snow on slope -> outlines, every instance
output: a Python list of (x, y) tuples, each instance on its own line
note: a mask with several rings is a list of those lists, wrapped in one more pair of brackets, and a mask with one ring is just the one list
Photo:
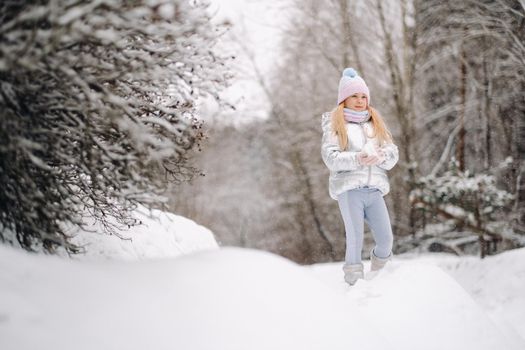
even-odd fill
[(7, 349), (197, 349), (251, 349), (444, 349), (523, 349), (525, 342), (514, 334), (501, 331), (460, 286), (443, 271), (432, 265), (413, 261), (397, 261), (372, 280), (359, 282), (352, 289), (343, 284), (339, 263), (305, 268), (269, 253), (235, 248), (205, 251), (172, 259), (131, 262), (114, 261), (94, 262), (64, 260), (55, 257), (31, 255), (0, 245), (0, 349)]
[[(174, 257), (202, 250), (217, 249), (218, 245), (211, 231), (187, 218), (155, 209), (149, 210), (139, 205), (132, 216), (142, 224), (129, 228), (118, 229), (118, 234), (126, 239), (122, 239), (114, 235), (103, 234), (103, 227), (88, 217), (84, 219), (89, 231), (81, 230), (77, 227), (69, 228), (66, 232), (70, 235), (75, 235), (71, 242), (85, 247), (85, 254), (74, 255), (74, 259), (89, 260), (99, 260), (103, 259), (114, 260), (138, 260), (156, 258)], [(111, 220), (111, 224), (116, 225), (115, 221)]]
[(373, 327), (366, 323), (366, 317), (355, 312), (349, 313), (344, 298), (317, 281), (311, 274), (295, 264), (267, 253), (236, 249), (230, 249), (202, 252), (176, 259), (143, 261), (134, 263), (109, 261), (101, 263), (69, 261), (47, 256), (31, 256), (23, 252), (0, 246), (0, 329), (0, 349), (7, 349), (185, 349), (244, 350), (273, 349), (349, 349), (352, 344), (362, 349), (383, 349), (389, 346), (382, 338), (373, 335)]
[[(420, 261), (431, 263), (443, 269), (456, 280), (491, 317), (496, 323), (513, 328), (525, 340), (525, 249), (516, 249), (482, 259), (478, 257), (458, 257), (446, 254), (428, 254), (417, 257)], [(416, 256), (407, 256), (401, 259), (413, 260)]]
[[(524, 349), (525, 341), (513, 330), (496, 323), (492, 319), (453, 278), (433, 263), (416, 258), (410, 259), (401, 259), (397, 259), (390, 263), (373, 279), (361, 280), (351, 288), (346, 286), (342, 278), (341, 264), (321, 264), (310, 267), (318, 278), (355, 302), (358, 310), (368, 315), (390, 341), (404, 349)], [(521, 255), (525, 262), (525, 249)], [(369, 262), (364, 266), (369, 270)]]

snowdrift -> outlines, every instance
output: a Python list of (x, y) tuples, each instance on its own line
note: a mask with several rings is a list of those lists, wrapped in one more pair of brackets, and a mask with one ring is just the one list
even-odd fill
[[(385, 337), (400, 349), (519, 349), (525, 347), (525, 341), (511, 328), (505, 327), (495, 322), (450, 275), (435, 265), (435, 261), (420, 259), (397, 259), (390, 263), (372, 280), (361, 280), (350, 290), (342, 281), (341, 264), (322, 264), (311, 267), (318, 278), (343, 293), (354, 302), (357, 310), (367, 314)], [(521, 253), (525, 259), (525, 250)]]
[(440, 267), (455, 279), (483, 309), (487, 311), (493, 320), (504, 327), (513, 329), (525, 340), (525, 248), (521, 248), (504, 252), (500, 254), (482, 259), (478, 257), (459, 257), (446, 254), (428, 254), (421, 256), (408, 256), (401, 258), (409, 262), (415, 258), (419, 261), (428, 262)]
[[(424, 264), (395, 263), (371, 281), (360, 281), (353, 289), (339, 283), (340, 273), (333, 265), (319, 267), (312, 271), (269, 253), (233, 248), (205, 251), (173, 259), (132, 262), (111, 261), (99, 262), (81, 262), (28, 254), (11, 248), (0, 246), (0, 348), (5, 349), (222, 349), (226, 350), (295, 349), (519, 349), (523, 340), (500, 331), (454, 280), (436, 267)], [(322, 271), (323, 280), (318, 277)]]
[[(185, 217), (154, 209), (150, 210), (140, 205), (131, 215), (142, 224), (129, 228), (123, 227), (116, 231), (124, 240), (114, 235), (103, 234), (104, 228), (87, 214), (84, 220), (87, 230), (80, 230), (77, 226), (66, 229), (67, 234), (74, 236), (72, 242), (81, 246), (85, 247), (85, 254), (74, 255), (75, 259), (96, 261), (103, 260), (124, 260), (128, 261), (179, 256), (202, 250), (217, 249), (218, 245), (213, 234), (208, 228), (204, 227)], [(118, 226), (114, 219), (109, 221), (113, 225)]]
[(47, 256), (34, 256), (5, 247), (0, 247), (0, 267), (4, 272), (0, 278), (0, 308), (2, 315), (0, 325), (0, 348), (5, 349), (221, 349), (348, 349), (351, 345), (359, 344), (363, 350), (385, 348), (387, 343), (373, 334), (373, 329), (363, 316), (353, 312), (349, 315), (344, 298), (331, 290), (302, 268), (270, 254), (236, 249), (228, 249), (205, 252), (170, 260), (153, 260), (134, 263), (114, 262), (99, 263), (67, 261)]

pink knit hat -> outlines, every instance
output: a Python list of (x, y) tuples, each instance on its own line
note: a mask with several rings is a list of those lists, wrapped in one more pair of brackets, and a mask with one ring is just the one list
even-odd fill
[(338, 105), (342, 102), (348, 97), (356, 93), (364, 93), (367, 97), (368, 101), (368, 105), (370, 105), (370, 96), (369, 89), (364, 80), (357, 73), (353, 68), (346, 68), (343, 72), (342, 76), (339, 83), (338, 96)]

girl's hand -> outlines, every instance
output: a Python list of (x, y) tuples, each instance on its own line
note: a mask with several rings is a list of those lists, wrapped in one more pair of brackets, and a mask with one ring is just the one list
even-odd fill
[(360, 165), (368, 166), (375, 165), (379, 164), (383, 162), (385, 158), (384, 152), (380, 150), (379, 150), (377, 154), (375, 155), (369, 155), (364, 152), (359, 153), (358, 156), (358, 161)]
[(380, 164), (384, 162), (386, 158), (386, 154), (383, 150), (382, 148), (378, 148), (377, 152), (378, 158), (378, 163), (376, 164)]
[(364, 152), (360, 152), (357, 157), (359, 164), (365, 166), (373, 165), (377, 160), (377, 157), (373, 155), (368, 155), (368, 154)]

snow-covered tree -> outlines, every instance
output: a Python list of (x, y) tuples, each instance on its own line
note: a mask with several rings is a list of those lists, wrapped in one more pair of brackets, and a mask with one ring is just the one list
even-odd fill
[(488, 173), (505, 159), (512, 159), (512, 163), (496, 176), (502, 188), (514, 195), (512, 212), (516, 214), (506, 218), (512, 223), (514, 231), (524, 233), (525, 210), (523, 205), (525, 194), (523, 151), (525, 147), (525, 129), (523, 125), (525, 110), (525, 32), (524, 28), (525, 2), (513, 0), (489, 1), (470, 0), (461, 2), (453, 1), (424, 1), (419, 3), (419, 55), (421, 76), (418, 85), (422, 116), (417, 126), (421, 143), (427, 146), (421, 149), (421, 167), (437, 175), (441, 165), (447, 162), (450, 155), (454, 154), (462, 171), (468, 170), (472, 173)]
[(41, 245), (49, 252), (60, 246), (73, 253), (79, 249), (70, 243), (62, 228), (64, 223), (82, 225), (82, 215), (88, 214), (101, 221), (111, 233), (108, 217), (116, 217), (119, 224), (132, 225), (129, 214), (135, 204), (160, 205), (165, 201), (161, 195), (167, 180), (184, 181), (196, 171), (187, 164), (188, 156), (202, 138), (201, 125), (196, 116), (195, 101), (201, 96), (211, 96), (220, 101), (219, 92), (231, 75), (225, 66), (226, 58), (216, 54), (213, 47), (224, 27), (211, 24), (206, 1), (164, 0), (144, 0), (130, 1), (116, 0), (94, 1), (49, 0), (33, 1), (1, 2), (0, 8), (0, 237), (5, 241), (14, 241), (6, 232), (14, 232), (20, 245), (29, 250)]
[[(417, 208), (425, 212), (425, 216), (429, 217), (429, 222), (447, 220), (452, 220), (455, 231), (460, 231), (456, 238), (468, 238), (459, 240), (462, 244), (467, 243), (469, 238), (478, 238), (469, 242), (472, 243), (478, 241), (480, 245), (479, 250), (482, 258), (489, 253), (488, 247), (491, 242), (495, 245), (499, 242), (506, 241), (512, 246), (519, 246), (524, 239), (520, 236), (513, 233), (505, 214), (511, 207), (514, 196), (505, 190), (498, 188), (494, 172), (484, 172), (474, 173), (467, 170), (461, 171), (459, 162), (453, 158), (449, 165), (449, 169), (439, 176), (432, 173), (427, 176), (419, 178), (416, 189), (411, 192), (411, 200)], [(437, 239), (457, 253), (461, 251), (454, 246), (454, 242), (445, 243), (438, 234)], [(496, 169), (506, 169), (512, 163), (512, 159), (509, 158)], [(429, 240), (434, 242), (434, 236)]]

